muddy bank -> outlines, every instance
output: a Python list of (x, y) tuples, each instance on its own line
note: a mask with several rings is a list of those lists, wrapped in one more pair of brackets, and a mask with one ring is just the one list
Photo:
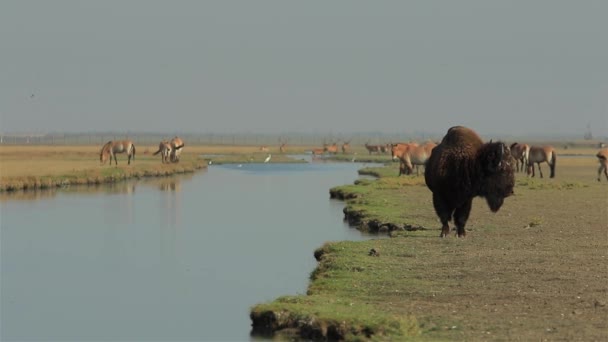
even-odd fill
[[(354, 186), (342, 186), (333, 188), (329, 190), (330, 198), (345, 201), (346, 205), (343, 210), (344, 216), (344, 220), (351, 226), (363, 232), (378, 233), (388, 233), (400, 231), (412, 231), (427, 230), (424, 226), (418, 224), (402, 223), (396, 223), (389, 220), (371, 217), (367, 212), (368, 208), (365, 206), (353, 206), (352, 203), (364, 203), (364, 193), (359, 192), (357, 186), (366, 186), (370, 184), (370, 180), (359, 180), (354, 183)], [(368, 170), (364, 174), (360, 169), (359, 174), (370, 175), (380, 177), (378, 172), (374, 170)]]

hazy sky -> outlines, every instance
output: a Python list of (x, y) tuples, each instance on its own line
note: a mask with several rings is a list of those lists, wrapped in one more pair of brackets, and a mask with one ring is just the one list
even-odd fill
[(443, 132), (456, 123), (469, 126), (481, 132), (583, 134), (589, 123), (595, 135), (608, 135), (608, 1), (533, 0), (517, 1), (250, 1), (80, 1), (0, 1), (0, 131), (62, 131), (249, 132), (345, 132), (362, 131), (411, 132), (416, 131)]

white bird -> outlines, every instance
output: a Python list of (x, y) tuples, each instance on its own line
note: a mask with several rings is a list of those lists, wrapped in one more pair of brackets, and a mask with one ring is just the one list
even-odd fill
[(212, 161), (210, 160), (209, 159), (208, 165), (212, 165)]
[(242, 164), (238, 164), (237, 167), (240, 167), (238, 168), (242, 167)]
[(264, 161), (264, 163), (268, 163), (269, 162), (271, 158), (271, 154), (268, 154), (268, 155)]

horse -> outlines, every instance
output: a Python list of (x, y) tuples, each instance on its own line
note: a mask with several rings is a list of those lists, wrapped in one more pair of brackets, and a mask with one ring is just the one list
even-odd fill
[(348, 141), (344, 141), (341, 147), (343, 154), (346, 154), (350, 152), (350, 140)]
[(113, 159), (114, 157), (115, 165), (117, 165), (117, 161), (116, 156), (117, 153), (127, 153), (128, 157), (128, 164), (130, 165), (131, 159), (135, 160), (135, 146), (131, 140), (122, 140), (120, 141), (109, 141), (105, 144), (103, 146), (100, 153), (100, 162), (102, 165), (105, 164), (109, 157), (111, 166), (112, 157)]
[(279, 149), (280, 153), (285, 153), (286, 151), (286, 145), (288, 141), (288, 139), (284, 140), (283, 139), (282, 137), (279, 137)]
[(311, 150), (311, 151), (313, 155), (313, 157), (319, 155), (323, 155), (325, 151), (325, 148), (315, 148)]
[(375, 152), (379, 154), (381, 151), (381, 146), (377, 145), (370, 145), (366, 142), (364, 146), (368, 151), (371, 156), (372, 152)]
[(179, 162), (180, 156), (182, 149), (185, 145), (182, 139), (176, 136), (170, 141), (171, 148), (170, 155), (170, 161), (174, 163), (175, 163)]
[(383, 153), (388, 153), (391, 149), (391, 145), (389, 144), (385, 144), (383, 145), (379, 145), (380, 152)]
[(598, 179), (597, 177), (598, 182), (601, 181), (601, 175), (602, 171), (603, 171), (607, 181), (608, 181), (608, 148), (602, 148), (596, 155), (600, 164), (600, 166), (598, 170)]
[(159, 143), (159, 150), (152, 154), (154, 155), (158, 155), (157, 154), (161, 153), (161, 161), (164, 165), (164, 163), (169, 163), (170, 157), (172, 153), (172, 147), (170, 142), (166, 140), (164, 140)]
[(542, 171), (540, 165), (541, 162), (547, 162), (550, 167), (550, 178), (555, 178), (556, 153), (553, 147), (549, 145), (545, 146), (531, 146), (529, 151), (527, 172), (528, 176), (535, 177), (534, 168), (534, 163), (537, 163), (541, 179), (543, 177)]
[(424, 166), (430, 156), (434, 147), (438, 145), (432, 142), (428, 142), (423, 145), (419, 145), (415, 143), (409, 144), (395, 144), (391, 146), (392, 159), (399, 158), (400, 162), (399, 172), (399, 176), (403, 174), (411, 174), (413, 171), (413, 166), (416, 165), (417, 175), (419, 175), (419, 170), (418, 166)]
[(521, 144), (516, 142), (510, 145), (510, 150), (511, 154), (516, 161), (516, 172), (524, 172), (524, 166), (528, 164), (528, 160), (529, 156), (530, 146), (526, 144)]
[(335, 142), (331, 145), (325, 144), (323, 146), (324, 151), (329, 153), (332, 154), (337, 154), (338, 152), (338, 147), (336, 143)]

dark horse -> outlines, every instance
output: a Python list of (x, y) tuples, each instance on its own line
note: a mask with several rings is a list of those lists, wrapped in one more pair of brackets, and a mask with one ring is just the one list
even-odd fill
[(135, 159), (135, 146), (131, 140), (123, 140), (119, 141), (108, 141), (102, 148), (100, 154), (100, 161), (103, 166), (109, 158), (111, 166), (112, 161), (113, 157), (116, 165), (117, 165), (116, 153), (127, 153), (128, 157), (128, 162), (129, 166), (132, 158)]

